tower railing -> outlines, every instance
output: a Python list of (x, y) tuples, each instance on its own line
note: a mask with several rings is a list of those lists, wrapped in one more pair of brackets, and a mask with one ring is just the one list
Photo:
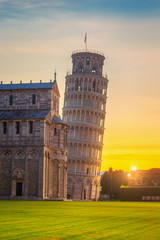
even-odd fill
[(82, 74), (88, 74), (96, 76), (101, 76), (107, 79), (108, 79), (108, 77), (107, 73), (104, 73), (101, 75), (93, 73), (92, 73), (89, 71), (78, 72), (77, 70), (77, 72), (73, 72), (70, 70), (69, 69), (66, 73), (66, 77), (67, 76), (74, 74), (79, 74), (77, 75)]
[(97, 50), (85, 49), (76, 49), (78, 50), (74, 50), (72, 53), (72, 55), (78, 53), (83, 53), (84, 51), (84, 53), (88, 52), (89, 53), (93, 53), (98, 54), (104, 57), (105, 57), (104, 53), (101, 52)]

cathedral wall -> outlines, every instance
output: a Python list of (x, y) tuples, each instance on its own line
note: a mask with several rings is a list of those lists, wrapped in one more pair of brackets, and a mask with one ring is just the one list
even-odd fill
[[(42, 144), (44, 143), (44, 120), (31, 119), (23, 120), (19, 119), (21, 120), (16, 119), (18, 120), (1, 120), (0, 123), (0, 138), (1, 140), (0, 145), (3, 146), (15, 146), (19, 145)], [(34, 123), (33, 124), (33, 131), (34, 132), (30, 133), (30, 122)], [(16, 123), (19, 122), (19, 132), (17, 135), (16, 128)], [(5, 122), (6, 124), (6, 133), (4, 134), (4, 129), (3, 123)]]
[(58, 161), (54, 161), (52, 162), (53, 166), (53, 176), (51, 177), (54, 177), (50, 180), (52, 180), (52, 185), (53, 191), (52, 195), (53, 193), (52, 197), (56, 197), (54, 198), (58, 197), (58, 186), (59, 182), (58, 184), (58, 179), (59, 171), (58, 173), (59, 170)]
[(34, 157), (33, 158), (28, 160), (28, 167), (27, 171), (28, 171), (27, 177), (28, 185), (27, 184), (28, 192), (28, 196), (37, 196), (38, 198), (38, 185), (39, 169), (39, 159)]
[[(25, 110), (30, 109), (28, 110), (41, 109), (51, 109), (51, 89), (46, 89), (26, 90), (28, 89), (22, 90), (15, 90), (17, 89), (10, 91), (9, 90), (3, 91), (1, 91), (0, 98), (0, 110), (21, 110), (21, 109)], [(10, 96), (12, 96), (12, 104), (10, 101)]]
[[(65, 124), (65, 126), (61, 124), (53, 124), (49, 126), (49, 129), (47, 130), (48, 127), (47, 125), (45, 129), (45, 135), (46, 133), (47, 135), (46, 137), (45, 140), (45, 144), (49, 146), (54, 149), (61, 148), (63, 149), (67, 148), (67, 130), (68, 132), (67, 128), (68, 128)], [(48, 132), (48, 134), (47, 133), (48, 130)]]
[(55, 112), (59, 114), (59, 94), (58, 90), (56, 86), (55, 85), (51, 91), (51, 109), (55, 111)]
[[(44, 198), (56, 199), (57, 198), (63, 199), (66, 198), (67, 177), (67, 175), (66, 160), (60, 160), (58, 156), (57, 155), (57, 159), (49, 159), (49, 169), (46, 165), (45, 168), (46, 170), (44, 174), (45, 174), (45, 181), (49, 184), (44, 184)], [(47, 164), (47, 161), (45, 161), (45, 164)]]
[(66, 169), (63, 162), (61, 162), (59, 168), (60, 166), (59, 173), (59, 182), (60, 180), (59, 189), (60, 187), (59, 192), (60, 196), (63, 196), (64, 194), (64, 188), (65, 174)]
[(22, 189), (21, 198), (35, 197), (39, 197), (39, 195), (38, 191), (40, 182), (39, 179), (40, 176), (39, 171), (39, 167), (41, 158), (43, 158), (43, 148), (41, 147), (35, 146), (37, 147), (31, 146), (27, 147), (15, 146), (17, 147), (9, 146), (5, 147), (0, 147), (0, 196), (3, 197), (7, 197), (16, 198), (17, 196), (17, 183), (21, 183), (22, 185)]
[[(48, 198), (61, 199), (66, 199), (67, 177), (67, 127), (59, 117), (59, 90), (55, 81), (49, 88), (42, 88), (43, 83), (40, 84), (41, 89), (38, 89), (37, 85), (33, 85), (34, 89), (30, 89), (32, 82), (28, 85), (15, 84), (11, 90), (1, 90), (0, 99), (0, 110), (4, 119), (0, 120), (0, 196), (15, 199), (38, 199)], [(45, 112), (40, 110), (51, 110)], [(8, 85), (7, 89), (11, 88)], [(17, 119), (19, 115), (21, 118)], [(37, 116), (34, 119), (33, 116)]]
[(11, 155), (10, 151), (6, 150), (2, 152), (0, 147), (1, 156), (0, 154), (0, 196), (10, 196), (11, 192)]
[[(36, 119), (18, 119), (14, 120), (10, 119), (11, 120), (1, 120), (0, 123), (0, 186), (0, 196), (11, 196), (11, 198), (15, 198), (17, 193), (16, 192), (18, 181), (22, 186), (22, 193), (19, 194), (24, 198), (33, 197), (38, 197), (42, 198), (43, 194), (43, 157), (44, 135), (44, 120)], [(33, 124), (31, 133), (30, 131), (30, 122), (34, 123)], [(6, 124), (6, 131), (4, 134), (4, 121)], [(17, 133), (17, 121), (19, 124), (19, 129)]]
[(66, 192), (67, 186), (67, 134), (68, 128), (67, 126), (63, 124), (53, 123), (48, 120), (45, 120), (44, 127), (44, 134), (45, 138), (44, 143), (45, 144), (44, 153), (45, 158), (44, 161), (43, 177), (44, 181), (43, 190), (43, 197), (47, 199), (64, 199), (66, 198), (67, 190)]

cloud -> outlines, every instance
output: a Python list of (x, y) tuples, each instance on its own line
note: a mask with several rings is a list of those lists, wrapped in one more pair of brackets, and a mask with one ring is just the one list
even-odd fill
[(0, 0), (0, 5), (1, 3), (3, 7), (9, 7), (9, 6), (19, 9), (26, 9), (42, 7), (55, 7), (64, 6), (68, 3), (66, 1), (60, 0), (53, 0), (55, 1), (47, 0), (46, 1), (38, 0), (40, 1), (30, 0), (25, 1), (17, 0), (12, 1), (8, 0)]
[[(135, 16), (140, 18), (145, 17), (152, 17), (159, 16), (160, 10), (160, 2), (156, 0), (131, 0), (127, 1), (121, 0), (87, 0), (89, 1), (83, 0), (79, 1), (69, 0), (38, 0), (40, 1), (34, 0), (28, 0), (24, 1), (18, 0), (10, 1), (12, 0), (0, 0), (1, 14), (0, 18), (21, 18), (23, 19), (27, 17), (36, 18), (42, 16), (45, 18), (52, 17), (57, 11), (65, 13), (72, 13), (87, 17), (88, 16), (93, 16), (97, 18), (101, 16), (115, 17), (119, 16), (127, 18), (135, 17)], [(5, 12), (5, 14), (1, 13)]]
[(153, 161), (151, 160), (157, 161), (158, 165), (157, 167), (160, 167), (160, 161), (159, 163), (160, 154), (152, 154), (154, 153), (148, 154), (138, 153), (134, 152), (129, 154), (125, 154), (125, 152), (120, 154), (119, 153), (117, 154), (103, 154), (103, 158), (105, 161), (109, 160), (116, 161), (120, 160), (127, 161), (131, 160), (140, 161), (148, 160)]
[(22, 19), (33, 18), (35, 19), (41, 16), (42, 17), (48, 18), (49, 16), (52, 17), (53, 15), (57, 10), (57, 9), (61, 9), (65, 8), (66, 5), (67, 7), (67, 2), (62, 0), (53, 0), (55, 1), (48, 0), (44, 1), (40, 0), (39, 1), (33, 0), (29, 0), (25, 1), (17, 0), (12, 1), (8, 0), (0, 0), (0, 11), (1, 13), (0, 18), (3, 19), (11, 18), (12, 19)]

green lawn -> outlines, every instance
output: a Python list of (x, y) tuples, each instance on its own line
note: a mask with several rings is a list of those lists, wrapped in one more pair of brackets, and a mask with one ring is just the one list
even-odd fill
[(160, 239), (160, 203), (134, 202), (66, 202), (44, 201), (0, 201), (0, 239), (14, 239), (18, 240), (33, 239), (79, 239), (126, 239), (147, 240)]

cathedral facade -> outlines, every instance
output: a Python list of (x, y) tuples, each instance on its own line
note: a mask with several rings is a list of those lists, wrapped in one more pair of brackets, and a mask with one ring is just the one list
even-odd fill
[(0, 87), (0, 199), (66, 199), (67, 193), (67, 137), (68, 125), (60, 119), (59, 110), (59, 99), (60, 95), (56, 81), (43, 83), (35, 83), (5, 84), (1, 82)]
[(72, 57), (72, 72), (68, 73), (66, 77), (65, 92), (63, 115), (63, 119), (70, 127), (68, 138), (68, 182), (67, 197), (71, 199), (80, 200), (98, 200), (100, 189), (100, 173), (101, 169), (104, 127), (107, 90), (108, 83), (108, 79), (106, 75), (103, 75), (103, 66), (105, 58), (103, 54), (96, 52), (92, 52), (85, 50), (87, 51), (81, 51), (73, 52)]

